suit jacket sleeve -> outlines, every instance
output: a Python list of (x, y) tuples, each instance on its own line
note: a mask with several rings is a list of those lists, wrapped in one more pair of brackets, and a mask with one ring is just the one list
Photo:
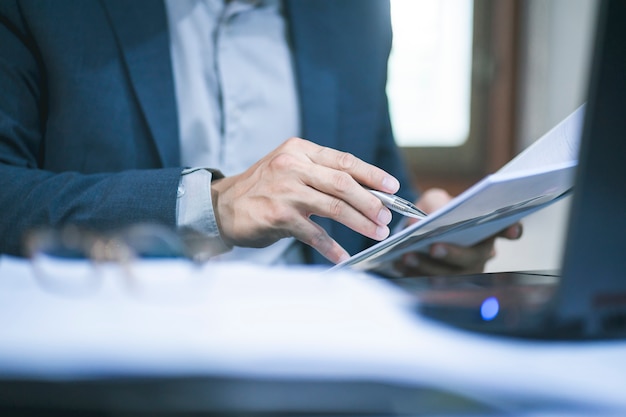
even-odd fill
[[(4, 1), (0, 5), (0, 132), (0, 253), (19, 254), (23, 237), (28, 230), (43, 225), (54, 227), (69, 223), (100, 229), (112, 229), (138, 222), (152, 222), (175, 226), (176, 192), (182, 168), (174, 167), (164, 168), (153, 146), (120, 62), (112, 36), (108, 33), (105, 14), (86, 3), (78, 2), (72, 10), (57, 9), (54, 4)], [(88, 23), (103, 28), (104, 39), (97, 50), (89, 51), (80, 31), (83, 27), (77, 13), (82, 13), (98, 15)]]

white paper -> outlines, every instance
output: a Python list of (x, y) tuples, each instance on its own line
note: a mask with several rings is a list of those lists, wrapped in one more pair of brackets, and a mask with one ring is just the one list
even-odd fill
[(141, 377), (160, 378), (183, 376), (257, 378), (300, 381), (367, 381), (456, 393), (507, 409), (518, 410), (530, 404), (582, 404), (626, 412), (626, 396), (622, 393), (626, 382), (626, 341), (570, 342), (535, 342), (483, 336), (457, 330), (423, 319), (409, 309), (407, 294), (388, 283), (354, 271), (323, 272), (308, 268), (271, 268), (229, 263), (210, 264), (195, 270), (180, 261), (147, 261), (133, 266), (140, 277), (153, 275), (155, 281), (145, 282), (147, 293), (132, 293), (125, 269), (111, 265), (100, 268), (101, 286), (91, 294), (67, 295), (43, 289), (29, 262), (4, 256), (0, 261), (0, 379), (89, 380)]
[(436, 242), (444, 242), (467, 246), (474, 244), (494, 234), (530, 214), (559, 200), (573, 187), (584, 112), (584, 104), (497, 172), (488, 176), (424, 219), (391, 236), (385, 240), (353, 256), (331, 269), (335, 270), (349, 267), (360, 270), (385, 270), (389, 262), (410, 251), (426, 251), (429, 245)]
[(544, 169), (551, 166), (556, 166), (572, 162), (577, 161), (584, 118), (586, 105), (584, 104), (577, 109), (549, 131), (514, 158), (499, 170), (498, 174), (508, 174), (518, 172), (530, 171), (536, 169)]

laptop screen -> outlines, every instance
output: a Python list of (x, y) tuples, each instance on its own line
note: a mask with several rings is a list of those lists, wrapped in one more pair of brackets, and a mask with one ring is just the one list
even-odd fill
[(624, 332), (626, 328), (626, 23), (626, 2), (619, 0), (606, 0), (601, 3), (598, 15), (595, 44), (592, 59), (584, 125), (582, 135), (578, 167), (567, 232), (562, 267), (562, 281), (556, 299), (556, 319), (560, 322), (580, 323), (582, 332), (590, 336)]

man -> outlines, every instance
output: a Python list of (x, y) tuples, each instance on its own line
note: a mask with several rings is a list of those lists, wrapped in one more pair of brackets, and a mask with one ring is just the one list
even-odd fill
[[(60, 227), (69, 224), (109, 231), (139, 222), (159, 223), (202, 238), (209, 255), (263, 262), (337, 262), (390, 234), (391, 212), (361, 186), (414, 197), (391, 132), (385, 92), (387, 59), (391, 43), (388, 3), (377, 0), (298, 0), (294, 1), (146, 0), (19, 1), (2, 0), (0, 7), (0, 157), (1, 252), (18, 255), (25, 232), (40, 226)], [(435, 244), (431, 257), (410, 254), (401, 268), (410, 273), (475, 271), (481, 269), (494, 250), (492, 238), (470, 249)], [(448, 195), (426, 191), (418, 203), (428, 211), (446, 202)], [(507, 237), (519, 237), (519, 226), (503, 232)]]

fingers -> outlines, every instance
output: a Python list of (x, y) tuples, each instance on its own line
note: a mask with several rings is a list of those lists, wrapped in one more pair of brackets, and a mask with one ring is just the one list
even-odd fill
[(336, 264), (345, 260), (349, 257), (349, 253), (338, 244), (335, 240), (330, 237), (324, 229), (312, 221), (308, 220), (300, 223), (293, 228), (293, 235), (295, 238), (312, 247), (325, 257), (330, 261)]
[(363, 161), (351, 154), (313, 144), (314, 143), (306, 141), (308, 148), (306, 154), (313, 163), (349, 174), (358, 183), (374, 189), (390, 193), (396, 193), (399, 189), (400, 185), (398, 180), (381, 169)]
[(471, 247), (464, 247), (446, 244), (435, 244), (430, 247), (429, 252), (430, 258), (434, 261), (430, 263), (426, 262), (426, 265), (431, 266), (446, 265), (457, 271), (464, 273), (474, 273), (483, 272), (486, 262), (495, 256), (494, 242), (495, 238), (491, 238)]
[[(325, 173), (321, 175), (314, 175), (305, 174), (313, 190), (310, 196), (305, 201), (311, 213), (333, 219), (362, 234), (376, 240), (385, 239), (389, 234), (388, 225), (392, 219), (392, 212), (383, 205), (381, 201), (355, 182), (348, 174), (323, 168), (317, 170)], [(322, 178), (332, 178), (327, 181)]]
[(324, 231), (310, 219), (311, 214), (333, 219), (370, 238), (377, 240), (385, 239), (389, 234), (388, 224), (393, 216), (380, 200), (363, 188), (361, 184), (387, 192), (397, 192), (399, 182), (384, 171), (360, 160), (352, 155), (320, 146), (302, 139), (292, 138), (241, 174), (212, 182), (211, 192), (217, 224), (224, 241), (232, 245), (250, 247), (264, 247), (284, 237), (292, 236), (313, 247), (332, 262), (340, 262), (349, 255)]
[(442, 207), (449, 202), (452, 198), (450, 194), (446, 191), (442, 189), (436, 188), (430, 188), (424, 192), (419, 200), (416, 204), (420, 209), (427, 213), (431, 213)]
[(307, 216), (313, 214), (333, 219), (366, 236), (376, 240), (383, 240), (390, 234), (387, 226), (392, 218), (391, 212), (374, 196), (362, 187), (361, 182), (377, 183), (376, 189), (384, 189), (389, 192), (395, 192), (399, 186), (397, 180), (382, 170), (364, 162), (350, 154), (319, 146), (304, 140), (291, 139), (286, 145), (292, 147), (299, 145), (304, 147), (305, 152), (310, 159), (299, 159), (294, 154), (280, 153), (273, 158), (272, 165), (279, 171), (288, 171), (292, 176), (300, 179), (304, 185), (311, 189), (300, 195), (300, 206)]
[(400, 262), (396, 263), (395, 267), (406, 276), (426, 276), (449, 275), (479, 273), (483, 271), (487, 261), (495, 256), (494, 243), (495, 238), (490, 238), (478, 244), (470, 247), (463, 247), (449, 244), (439, 243), (433, 244), (429, 249), (428, 254), (415, 252), (406, 254), (402, 257)]
[(301, 219), (308, 219), (311, 215), (315, 215), (333, 219), (358, 232), (374, 240), (384, 240), (390, 232), (387, 226), (393, 217), (390, 210), (383, 206), (380, 200), (373, 196), (358, 185), (355, 190), (360, 193), (357, 197), (349, 192), (337, 192), (340, 198), (320, 191), (309, 186), (302, 188), (298, 193), (297, 199), (290, 202), (280, 216), (275, 208), (275, 214), (268, 214), (271, 224), (280, 224), (283, 228), (294, 229), (293, 223)]
[(454, 266), (434, 259), (427, 254), (417, 253), (408, 253), (394, 265), (395, 269), (404, 276), (449, 276), (472, 272), (467, 271)]
[[(493, 236), (471, 247), (464, 247), (441, 243), (433, 244), (429, 249), (429, 254), (415, 253), (408, 253), (395, 263), (394, 267), (405, 276), (430, 276), (464, 274), (478, 273), (483, 271), (487, 262), (495, 256), (494, 242), (497, 237), (501, 237), (512, 240), (518, 239), (522, 236), (523, 230), (521, 223), (516, 223)], [(417, 204), (419, 208), (428, 213), (433, 212), (449, 202), (451, 197), (445, 190), (432, 188), (424, 192)]]
[(482, 267), (486, 261), (495, 256), (494, 243), (495, 238), (490, 238), (470, 247), (463, 247), (454, 245), (439, 243), (432, 245), (429, 250), (429, 255), (434, 259), (440, 262), (446, 263), (461, 269), (473, 269), (477, 266)]
[(523, 227), (521, 223), (517, 223), (505, 229), (497, 235), (499, 236), (497, 237), (503, 237), (510, 240), (515, 240), (520, 239), (523, 233)]

